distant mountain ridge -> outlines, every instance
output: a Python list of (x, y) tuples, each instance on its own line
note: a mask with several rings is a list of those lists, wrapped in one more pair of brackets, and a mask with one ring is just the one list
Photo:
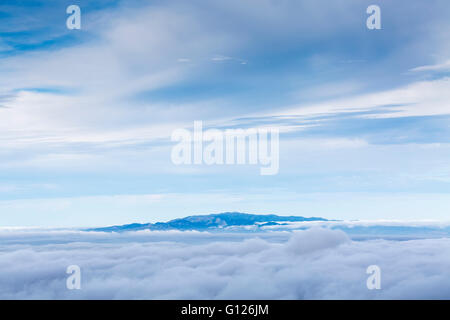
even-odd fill
[(144, 230), (195, 230), (218, 229), (236, 226), (249, 226), (254, 225), (258, 226), (271, 225), (277, 225), (284, 222), (315, 221), (328, 221), (327, 219), (316, 217), (287, 216), (267, 215), (262, 215), (248, 214), (236, 212), (224, 212), (226, 213), (190, 216), (165, 222), (150, 223), (142, 224), (136, 223), (124, 225), (90, 229), (87, 231), (114, 232), (120, 232)]

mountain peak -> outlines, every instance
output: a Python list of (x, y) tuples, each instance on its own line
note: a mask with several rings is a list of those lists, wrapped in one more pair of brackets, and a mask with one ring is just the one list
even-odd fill
[(255, 226), (268, 225), (275, 225), (281, 222), (317, 221), (327, 221), (326, 219), (314, 217), (289, 216), (267, 215), (263, 215), (249, 214), (237, 212), (225, 212), (223, 213), (204, 215), (195, 215), (177, 219), (166, 222), (162, 222), (142, 224), (136, 223), (118, 226), (90, 229), (90, 231), (119, 232), (145, 230), (196, 230), (219, 229), (229, 227), (246, 226), (257, 225)]

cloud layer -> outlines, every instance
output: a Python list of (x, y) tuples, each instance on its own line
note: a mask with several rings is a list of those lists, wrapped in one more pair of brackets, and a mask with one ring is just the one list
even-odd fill
[[(350, 240), (344, 232), (320, 228), (314, 228), (309, 230), (290, 233), (269, 233), (265, 236), (187, 232), (142, 232), (125, 235), (94, 233), (82, 233), (71, 231), (2, 230), (0, 252), (0, 298), (5, 299), (423, 299), (450, 299), (450, 239), (399, 241), (375, 240), (358, 242)], [(79, 265), (82, 273), (82, 290), (66, 290), (66, 268), (70, 265)], [(382, 289), (370, 291), (366, 286), (366, 268), (371, 265), (378, 265), (382, 271)], [(78, 241), (72, 241), (74, 235)]]

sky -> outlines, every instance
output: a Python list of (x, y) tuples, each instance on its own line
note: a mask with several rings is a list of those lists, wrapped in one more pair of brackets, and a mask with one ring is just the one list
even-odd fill
[[(316, 1), (292, 0), (273, 1), (265, 0), (119, 1), (3, 0), (0, 7), (0, 226), (76, 227), (162, 221), (189, 215), (233, 211), (287, 215), (318, 216), (333, 219), (449, 220), (450, 191), (450, 3), (445, 0), (417, 1), (356, 0)], [(194, 121), (202, 121), (207, 129), (274, 127), (280, 128), (280, 165), (278, 175), (260, 176), (258, 166), (176, 165), (171, 161), (172, 131), (182, 128), (192, 130)], [(381, 8), (381, 31), (366, 28), (367, 7), (373, 3)], [(81, 8), (81, 30), (68, 30), (66, 8), (74, 3)]]

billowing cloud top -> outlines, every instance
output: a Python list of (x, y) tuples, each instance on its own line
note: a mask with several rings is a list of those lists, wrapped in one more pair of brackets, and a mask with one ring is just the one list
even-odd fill
[[(450, 273), (450, 239), (446, 238), (403, 241), (380, 240), (352, 241), (343, 231), (321, 228), (314, 228), (291, 233), (243, 234), (216, 234), (204, 232), (143, 232), (123, 234), (96, 233), (92, 232), (19, 230), (0, 231), (0, 299), (6, 299), (446, 299), (450, 298)], [(381, 269), (381, 290), (369, 290), (367, 286), (367, 268), (374, 265)], [(72, 275), (66, 273), (67, 268), (74, 265), (79, 267), (81, 277), (80, 290), (69, 290), (66, 286), (67, 279)]]

